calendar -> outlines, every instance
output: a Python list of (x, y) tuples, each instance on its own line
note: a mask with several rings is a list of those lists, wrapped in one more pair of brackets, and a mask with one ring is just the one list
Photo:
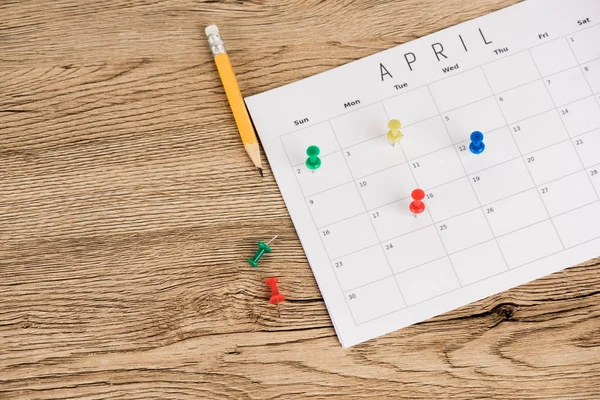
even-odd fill
[[(348, 347), (440, 314), (600, 255), (600, 2), (596, 0), (529, 0), (308, 78), (245, 99), (248, 108), (342, 345)], [(425, 191), (425, 211), (415, 217), (409, 210), (412, 191), (418, 187)], [(485, 152), (477, 155), (469, 151), (469, 134), (475, 130), (484, 133)], [(403, 137), (395, 147), (386, 139), (390, 119), (400, 120)], [(319, 146), (322, 164), (315, 172), (306, 167), (307, 147)]]

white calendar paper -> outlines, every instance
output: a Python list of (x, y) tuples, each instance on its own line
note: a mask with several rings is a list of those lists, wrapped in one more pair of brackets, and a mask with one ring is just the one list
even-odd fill
[[(531, 0), (276, 89), (245, 99), (342, 345), (348, 347), (598, 256), (600, 252), (600, 0)], [(426, 191), (426, 210), (415, 218), (409, 210), (411, 191), (417, 187)], [(305, 167), (306, 149), (313, 144), (321, 148), (322, 167), (313, 173)], [(400, 119), (404, 138), (393, 148), (386, 140), (388, 120)], [(477, 156), (469, 151), (469, 134), (476, 129), (484, 133), (486, 150)]]

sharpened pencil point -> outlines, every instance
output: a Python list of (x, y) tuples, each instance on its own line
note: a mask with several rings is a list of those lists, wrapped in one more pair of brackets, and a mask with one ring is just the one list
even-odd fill
[(264, 176), (262, 168), (257, 168), (262, 178), (263, 176), (264, 178)]

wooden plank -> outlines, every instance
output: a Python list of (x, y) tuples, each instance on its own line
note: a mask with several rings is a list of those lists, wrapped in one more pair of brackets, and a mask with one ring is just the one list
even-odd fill
[[(104, 2), (25, 0), (0, 3), (0, 274), (0, 398), (229, 399), (415, 398), (592, 399), (600, 398), (600, 258), (346, 350), (340, 345), (276, 184), (267, 166), (265, 179), (258, 177), (242, 147), (202, 31), (205, 24), (219, 24), (245, 96), (273, 88), (513, 4), (517, 0), (435, 1), (270, 1), (112, 0)], [(280, 287), (287, 297), (278, 320), (263, 279), (280, 275)], [(244, 262), (254, 252), (257, 240), (280, 235), (257, 271)]]

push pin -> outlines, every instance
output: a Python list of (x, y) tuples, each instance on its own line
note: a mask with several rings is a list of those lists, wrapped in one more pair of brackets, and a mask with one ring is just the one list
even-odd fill
[(266, 243), (265, 243), (261, 241), (258, 242), (258, 249), (252, 258), (247, 258), (248, 263), (254, 267), (254, 268), (258, 268), (258, 261), (261, 259), (265, 252), (271, 254), (272, 250), (269, 246), (270, 243), (278, 237), (279, 236), (274, 236), (271, 240)]
[(388, 127), (387, 138), (391, 145), (393, 146), (402, 139), (403, 136), (400, 130), (401, 126), (401, 122), (397, 119), (393, 119), (388, 122)]
[(483, 143), (484, 135), (479, 131), (475, 131), (471, 133), (470, 138), (471, 142), (469, 146), (469, 150), (474, 154), (478, 154), (482, 153), (485, 149), (485, 144)]
[(320, 153), (320, 150), (318, 146), (313, 145), (309, 147), (308, 147), (306, 151), (306, 153), (308, 157), (306, 160), (305, 164), (307, 168), (309, 168), (313, 172), (318, 169), (321, 165), (321, 159), (318, 157)]
[(276, 304), (277, 308), (278, 318), (280, 318), (280, 303), (284, 301), (285, 299), (284, 295), (280, 294), (277, 285), (278, 279), (277, 277), (274, 277), (266, 279), (266, 284), (270, 287), (272, 295), (269, 300), (271, 304)]
[(409, 207), (410, 210), (413, 214), (416, 219), (418, 213), (419, 214), (422, 213), (425, 209), (425, 205), (423, 201), (422, 200), (424, 199), (425, 195), (424, 191), (420, 189), (416, 189), (412, 191), (411, 196), (413, 200), (410, 204)]

